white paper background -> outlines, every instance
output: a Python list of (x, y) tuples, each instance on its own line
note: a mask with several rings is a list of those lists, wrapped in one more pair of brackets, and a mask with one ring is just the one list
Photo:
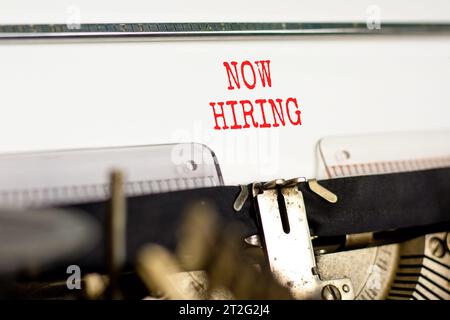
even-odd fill
[(82, 22), (145, 22), (152, 21), (156, 22), (183, 21), (198, 22), (253, 21), (257, 22), (266, 21), (306, 21), (310, 22), (325, 21), (366, 21), (367, 7), (375, 5), (380, 7), (383, 21), (450, 21), (450, 2), (446, 0), (299, 0), (284, 0), (280, 1), (268, 0), (234, 0), (222, 1), (200, 0), (169, 0), (159, 1), (137, 0), (3, 0), (0, 3), (0, 23), (65, 23), (68, 15), (67, 8), (71, 6), (78, 6), (81, 10)]
[[(314, 146), (321, 137), (330, 135), (450, 129), (450, 37), (387, 37), (307, 37), (294, 40), (250, 41), (214, 41), (51, 44), (0, 44), (0, 152), (22, 151), (185, 142), (205, 143), (215, 151), (221, 165), (226, 183), (240, 183), (281, 177), (314, 176)], [(82, 4), (83, 17), (92, 22), (111, 21), (154, 21), (285, 20), (359, 20), (365, 13), (366, 1), (327, 2), (276, 2), (246, 2), (243, 10), (232, 9), (237, 2), (218, 3), (194, 1), (191, 8), (176, 1), (153, 4), (142, 2), (70, 1)], [(286, 98), (291, 96), (299, 100), (302, 112), (303, 125), (299, 127), (226, 131), (215, 131), (209, 102), (229, 99)], [(273, 85), (271, 89), (228, 91), (223, 61), (270, 59)], [(63, 1), (1, 1), (0, 22), (64, 22)], [(409, 1), (379, 1), (383, 17), (401, 20), (441, 20), (450, 14), (447, 1), (416, 1), (408, 6)]]

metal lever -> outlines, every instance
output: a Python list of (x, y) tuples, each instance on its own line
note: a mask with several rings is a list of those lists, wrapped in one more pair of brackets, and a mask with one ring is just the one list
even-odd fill
[(296, 186), (278, 186), (283, 198), (286, 215), (289, 226), (289, 233), (284, 232), (282, 218), (278, 198), (278, 189), (262, 189), (256, 196), (259, 212), (259, 216), (263, 234), (263, 245), (272, 272), (281, 284), (289, 288), (296, 299), (310, 299), (341, 300), (354, 299), (354, 293), (351, 281), (347, 279), (342, 279), (322, 281), (317, 273), (316, 264), (306, 213), (303, 196)]

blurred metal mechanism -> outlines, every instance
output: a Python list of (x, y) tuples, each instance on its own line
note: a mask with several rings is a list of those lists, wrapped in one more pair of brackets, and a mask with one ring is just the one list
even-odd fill
[(277, 283), (268, 270), (255, 267), (242, 250), (239, 239), (235, 237), (233, 230), (234, 226), (230, 225), (223, 229), (218, 225), (213, 208), (203, 201), (195, 204), (189, 211), (177, 250), (176, 255), (157, 245), (151, 245), (142, 250), (138, 258), (138, 271), (153, 297), (162, 297), (170, 299), (290, 299), (289, 290)]
[(450, 300), (450, 252), (445, 250), (444, 243), (449, 233), (441, 232), (442, 233), (431, 234), (412, 240), (408, 241), (401, 246), (399, 263), (392, 286), (388, 298), (398, 300), (398, 299), (405, 300), (409, 299), (422, 300)]
[(125, 264), (126, 254), (126, 217), (127, 213), (126, 208), (126, 200), (123, 189), (124, 183), (124, 179), (123, 172), (116, 170), (111, 173), (111, 200), (109, 213), (107, 219), (107, 231), (106, 233), (108, 237), (107, 242), (107, 262), (109, 277), (108, 296), (112, 299), (120, 299), (121, 295), (119, 285), (119, 275)]

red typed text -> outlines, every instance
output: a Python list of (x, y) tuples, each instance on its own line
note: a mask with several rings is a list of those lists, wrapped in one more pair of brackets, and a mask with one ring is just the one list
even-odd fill
[[(209, 102), (214, 121), (214, 129), (217, 130), (282, 127), (287, 125), (298, 126), (302, 124), (301, 117), (301, 113), (297, 98), (289, 97), (284, 99), (278, 98), (265, 98), (249, 100), (247, 99), (238, 99), (234, 100)], [(241, 89), (255, 90), (255, 88), (272, 88), (272, 81), (270, 67), (270, 60), (263, 60), (251, 62), (247, 60), (240, 62), (232, 61), (223, 63), (227, 77), (227, 90), (243, 90)]]

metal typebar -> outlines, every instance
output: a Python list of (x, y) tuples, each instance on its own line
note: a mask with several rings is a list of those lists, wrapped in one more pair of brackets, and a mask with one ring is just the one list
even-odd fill
[(47, 39), (82, 39), (86, 38), (101, 39), (133, 38), (147, 40), (190, 39), (194, 38), (205, 39), (247, 37), (295, 36), (318, 35), (360, 35), (421, 34), (438, 33), (450, 34), (450, 24), (404, 23), (391, 23), (381, 24), (379, 28), (363, 23), (294, 23), (290, 22), (282, 23), (227, 23), (141, 23), (73, 24), (0, 25), (0, 40)]

